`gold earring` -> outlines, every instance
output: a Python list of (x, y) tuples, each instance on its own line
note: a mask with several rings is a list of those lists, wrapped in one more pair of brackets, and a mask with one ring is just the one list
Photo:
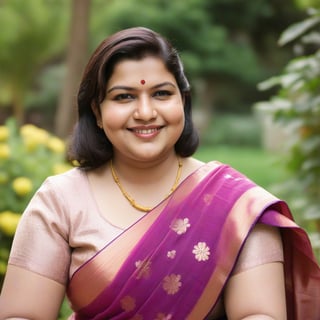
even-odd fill
[(97, 126), (101, 129), (102, 129), (102, 125), (101, 121), (97, 121)]

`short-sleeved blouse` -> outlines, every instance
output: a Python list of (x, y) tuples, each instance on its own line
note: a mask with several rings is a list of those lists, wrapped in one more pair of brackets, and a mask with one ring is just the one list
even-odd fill
[[(66, 284), (74, 272), (83, 264), (114, 239), (120, 235), (124, 230), (113, 225), (103, 217), (100, 212), (91, 190), (86, 173), (79, 169), (75, 168), (65, 173), (47, 178), (29, 203), (19, 223), (10, 254), (9, 263), (29, 270), (63, 284)], [(235, 272), (240, 272), (253, 266), (273, 261), (283, 261), (281, 240), (278, 232), (269, 233), (267, 227), (258, 227), (254, 228), (245, 245)]]

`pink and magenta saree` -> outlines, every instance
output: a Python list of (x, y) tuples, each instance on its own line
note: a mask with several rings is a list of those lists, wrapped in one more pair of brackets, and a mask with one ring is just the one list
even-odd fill
[(213, 308), (221, 296), (224, 286), (231, 274), (244, 243), (256, 223), (262, 223), (280, 227), (283, 241), (284, 253), (288, 316), (288, 320), (305, 319), (315, 320), (320, 319), (320, 269), (313, 255), (309, 240), (305, 232), (296, 225), (286, 204), (264, 190), (230, 167), (212, 162), (203, 166), (183, 181), (177, 190), (167, 199), (147, 214), (99, 252), (76, 271), (69, 283), (67, 293), (75, 312), (71, 319), (85, 320), (114, 319), (156, 320), (167, 319), (205, 319)]

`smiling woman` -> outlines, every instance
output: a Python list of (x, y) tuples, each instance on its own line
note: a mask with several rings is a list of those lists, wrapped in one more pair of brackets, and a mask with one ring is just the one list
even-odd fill
[(62, 174), (48, 178), (34, 196), (24, 213), (16, 232), (0, 302), (0, 318), (56, 319), (63, 298), (66, 293), (73, 311), (70, 319), (245, 319), (320, 319), (320, 271), (313, 255), (307, 234), (294, 222), (288, 206), (236, 170), (217, 161), (202, 162), (193, 157), (198, 145), (198, 136), (192, 122), (190, 89), (178, 53), (165, 38), (151, 30), (139, 27), (120, 31), (104, 40), (93, 54), (84, 73), (78, 95), (79, 120), (73, 134), (70, 149), (70, 159), (78, 161), (79, 167)]

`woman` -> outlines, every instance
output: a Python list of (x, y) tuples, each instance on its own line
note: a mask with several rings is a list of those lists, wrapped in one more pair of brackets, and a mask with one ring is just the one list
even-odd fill
[(78, 96), (79, 120), (75, 130), (71, 148), (71, 157), (81, 165), (64, 174), (48, 178), (37, 192), (24, 213), (15, 236), (0, 302), (0, 318), (56, 319), (66, 291), (74, 313), (70, 319), (316, 319), (320, 318), (319, 297), (320, 271), (315, 259), (306, 233), (295, 224), (286, 205), (233, 169), (218, 162), (203, 163), (192, 157), (198, 145), (198, 137), (192, 124), (190, 89), (177, 53), (165, 39), (153, 31), (143, 28), (131, 28), (119, 32), (106, 39), (94, 52), (84, 73)]

